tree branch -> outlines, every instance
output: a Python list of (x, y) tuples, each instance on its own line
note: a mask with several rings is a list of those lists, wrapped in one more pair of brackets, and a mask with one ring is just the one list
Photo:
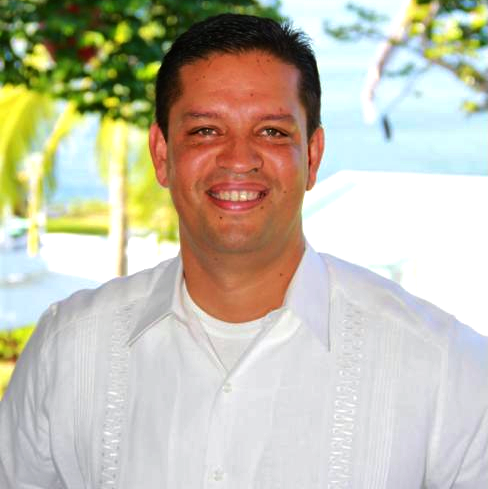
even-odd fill
[(411, 21), (410, 12), (415, 3), (415, 0), (406, 0), (397, 16), (395, 17), (390, 26), (390, 34), (386, 40), (380, 44), (377, 52), (375, 61), (369, 68), (366, 75), (366, 80), (361, 94), (361, 98), (363, 110), (363, 117), (367, 123), (371, 123), (375, 121), (377, 117), (377, 112), (374, 102), (376, 91), (385, 68), (398, 44), (405, 40), (408, 27)]

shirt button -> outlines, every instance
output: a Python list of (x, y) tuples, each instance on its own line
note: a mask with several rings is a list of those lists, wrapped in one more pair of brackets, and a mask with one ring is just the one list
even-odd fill
[(230, 393), (232, 390), (232, 385), (229, 383), (225, 383), (223, 386), (222, 390), (226, 393)]
[(215, 469), (213, 473), (213, 479), (216, 481), (222, 481), (224, 477), (224, 473), (222, 469), (218, 468), (219, 469)]

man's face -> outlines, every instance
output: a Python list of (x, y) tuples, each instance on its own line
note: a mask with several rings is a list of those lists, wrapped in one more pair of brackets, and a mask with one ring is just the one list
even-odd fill
[(222, 253), (248, 253), (272, 246), (278, 251), (295, 240), (301, 240), (301, 208), (304, 192), (314, 184), (323, 149), (323, 131), (319, 128), (308, 141), (306, 130), (306, 114), (298, 95), (299, 70), (264, 52), (254, 51), (242, 54), (217, 54), (181, 68), (180, 75), (182, 94), (170, 108), (167, 141), (155, 124), (151, 129), (150, 146), (157, 177), (161, 185), (169, 187), (180, 221), (181, 246), (191, 246), (193, 250), (204, 250)]

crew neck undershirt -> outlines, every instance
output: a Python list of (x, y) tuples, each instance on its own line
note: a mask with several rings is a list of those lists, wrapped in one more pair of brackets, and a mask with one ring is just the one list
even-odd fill
[(230, 371), (242, 355), (253, 340), (262, 329), (264, 325), (264, 317), (252, 321), (240, 323), (231, 323), (220, 320), (210, 315), (198, 306), (191, 297), (187, 289), (185, 281), (183, 279), (182, 292), (182, 299), (185, 306), (193, 311), (207, 335), (220, 361), (226, 370)]

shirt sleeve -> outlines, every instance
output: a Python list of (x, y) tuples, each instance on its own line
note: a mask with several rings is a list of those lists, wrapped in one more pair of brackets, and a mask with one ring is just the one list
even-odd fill
[(57, 476), (51, 457), (49, 430), (48, 405), (48, 389), (49, 383), (46, 365), (43, 356), (47, 328), (54, 318), (52, 305), (50, 310), (43, 314), (35, 331), (18, 360), (10, 382), (0, 406), (0, 488), (5, 489), (51, 489), (56, 486)]
[(477, 427), (474, 434), (470, 441), (461, 465), (460, 471), (456, 478), (453, 489), (471, 489), (488, 488), (488, 410), (485, 410), (484, 414)]
[(438, 421), (434, 431), (435, 445), (433, 453), (433, 468), (430, 483), (426, 486), (430, 489), (477, 489), (488, 488), (488, 338), (481, 336), (463, 324), (455, 322), (452, 327), (444, 362), (443, 377), (439, 394)]

